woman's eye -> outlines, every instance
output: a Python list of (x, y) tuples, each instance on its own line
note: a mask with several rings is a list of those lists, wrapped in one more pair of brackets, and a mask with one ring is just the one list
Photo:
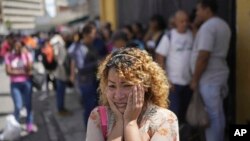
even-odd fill
[(107, 87), (111, 88), (115, 88), (115, 86), (114, 85), (110, 85)]
[(128, 87), (132, 87), (132, 85), (127, 84), (123, 86), (127, 88)]

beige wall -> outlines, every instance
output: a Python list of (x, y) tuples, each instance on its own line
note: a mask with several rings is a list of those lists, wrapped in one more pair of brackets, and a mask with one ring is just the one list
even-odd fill
[(236, 114), (237, 122), (240, 123), (244, 123), (248, 120), (250, 120), (250, 0), (236, 0), (237, 4), (237, 25), (236, 30), (237, 28), (237, 45), (236, 50), (237, 54), (237, 64), (236, 73), (237, 71), (236, 78), (237, 76), (236, 82), (237, 80), (236, 87)]
[(117, 0), (100, 0), (100, 18), (102, 22), (110, 22), (112, 26), (113, 31), (115, 28), (116, 30), (117, 24), (117, 9), (116, 11)]

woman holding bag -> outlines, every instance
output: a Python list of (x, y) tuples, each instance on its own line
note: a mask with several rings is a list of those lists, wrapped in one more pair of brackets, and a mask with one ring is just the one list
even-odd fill
[(95, 140), (102, 141), (108, 140), (109, 141), (120, 141), (124, 140), (128, 141), (179, 141), (178, 125), (178, 121), (174, 113), (168, 110), (168, 93), (169, 87), (168, 82), (163, 70), (159, 66), (158, 64), (154, 62), (151, 56), (149, 56), (147, 52), (134, 48), (126, 48), (114, 52), (106, 57), (106, 58), (100, 65), (98, 71), (98, 77), (100, 81), (99, 89), (100, 93), (100, 101), (104, 110), (99, 107), (95, 108), (91, 113), (88, 124), (86, 137), (86, 141), (91, 141)]

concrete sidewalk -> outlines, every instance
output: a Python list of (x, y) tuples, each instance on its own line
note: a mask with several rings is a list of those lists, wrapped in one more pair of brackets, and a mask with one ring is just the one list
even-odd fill
[(13, 109), (14, 109), (13, 103), (10, 95), (10, 82), (9, 78), (6, 74), (5, 72), (5, 68), (4, 65), (0, 65), (0, 130), (4, 127), (5, 123), (5, 117), (9, 114), (13, 113)]
[(19, 141), (81, 141), (85, 140), (85, 130), (83, 126), (82, 108), (79, 102), (79, 95), (78, 95), (74, 93), (70, 93), (66, 94), (65, 101), (66, 108), (72, 112), (72, 115), (63, 117), (58, 115), (56, 108), (56, 104), (55, 101), (56, 101), (54, 92), (51, 92), (48, 97), (44, 100), (43, 101), (39, 100), (39, 97), (41, 97), (42, 93), (35, 93), (33, 96), (33, 102), (34, 120), (35, 124), (39, 127), (38, 132), (27, 136), (22, 137)]

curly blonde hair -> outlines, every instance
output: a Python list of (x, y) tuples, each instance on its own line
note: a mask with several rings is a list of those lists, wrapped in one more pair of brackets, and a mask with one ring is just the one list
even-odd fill
[(104, 105), (108, 105), (107, 96), (106, 98), (105, 91), (107, 87), (109, 70), (113, 68), (118, 72), (119, 77), (124, 78), (133, 84), (137, 84), (142, 83), (146, 91), (145, 94), (145, 102), (151, 102), (156, 105), (164, 108), (168, 108), (169, 100), (168, 102), (169, 88), (169, 84), (165, 72), (157, 63), (153, 61), (152, 57), (145, 51), (135, 48), (124, 48), (110, 54), (109, 54), (99, 66), (98, 71), (97, 77), (100, 82), (98, 90), (100, 94), (100, 104)]

